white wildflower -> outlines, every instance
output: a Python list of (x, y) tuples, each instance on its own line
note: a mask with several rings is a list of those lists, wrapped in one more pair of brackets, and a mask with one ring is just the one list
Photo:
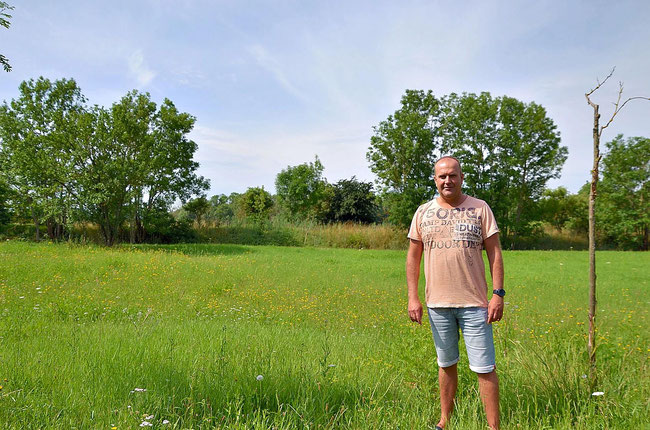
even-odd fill
[(581, 379), (586, 379), (587, 377), (586, 373), (585, 375), (584, 373), (581, 377), (583, 378)]
[(165, 425), (170, 423), (170, 421), (166, 419), (162, 421), (162, 424)]
[(258, 380), (256, 381), (262, 381), (264, 379), (263, 375), (259, 374), (261, 375), (257, 375), (256, 379)]
[(134, 388), (134, 391), (137, 392), (146, 392), (147, 390), (143, 388)]
[(328, 367), (336, 367), (336, 364), (329, 364)]
[(604, 394), (604, 392), (598, 391), (594, 392), (593, 391), (592, 396), (603, 396)]
[(154, 417), (154, 415), (147, 415), (149, 416), (145, 416), (145, 420), (152, 420)]
[(153, 426), (153, 424), (147, 421), (143, 421), (140, 425), (140, 427)]

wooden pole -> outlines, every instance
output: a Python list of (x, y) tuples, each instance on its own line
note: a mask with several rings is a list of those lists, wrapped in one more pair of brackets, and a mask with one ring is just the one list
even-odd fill
[(589, 268), (589, 321), (588, 344), (589, 365), (590, 383), (593, 389), (597, 384), (596, 361), (596, 330), (595, 326), (596, 312), (596, 259), (595, 252), (596, 248), (595, 235), (595, 208), (599, 170), (600, 153), (599, 150), (600, 137), (599, 122), (600, 117), (599, 110), (599, 105), (590, 103), (594, 110), (593, 143), (593, 163), (589, 202), (589, 259), (590, 263)]

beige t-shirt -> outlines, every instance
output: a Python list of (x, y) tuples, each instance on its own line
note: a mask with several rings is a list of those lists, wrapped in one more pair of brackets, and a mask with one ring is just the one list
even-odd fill
[(427, 307), (487, 307), (487, 283), (485, 277), (485, 269), (482, 255), (483, 241), (499, 231), (490, 207), (482, 200), (468, 196), (460, 205), (452, 209), (442, 208), (435, 198), (419, 207), (413, 218), (408, 236), (411, 239), (423, 242), (424, 248), (424, 270), (426, 282), (425, 293)]

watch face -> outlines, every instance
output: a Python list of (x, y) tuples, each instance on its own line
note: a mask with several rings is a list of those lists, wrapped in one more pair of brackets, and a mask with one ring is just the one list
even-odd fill
[(504, 289), (495, 289), (497, 290), (493, 290), (493, 294), (495, 294), (501, 297), (504, 297), (506, 293)]

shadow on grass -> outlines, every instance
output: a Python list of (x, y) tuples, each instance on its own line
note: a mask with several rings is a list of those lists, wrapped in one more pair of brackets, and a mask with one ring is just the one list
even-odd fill
[(175, 252), (191, 256), (231, 255), (237, 255), (257, 252), (252, 246), (246, 246), (230, 244), (197, 244), (191, 243), (189, 244), (155, 245), (155, 244), (129, 245), (122, 246), (121, 248), (137, 250), (145, 252), (158, 250), (172, 253)]

